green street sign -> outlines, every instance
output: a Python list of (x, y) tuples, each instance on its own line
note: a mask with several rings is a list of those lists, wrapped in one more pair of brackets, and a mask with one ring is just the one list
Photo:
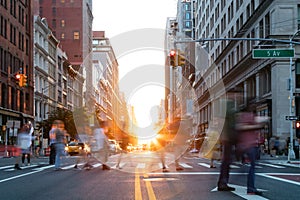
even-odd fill
[(253, 49), (252, 52), (252, 57), (253, 59), (268, 58), (291, 58), (295, 56), (295, 52), (294, 48), (290, 48), (292, 49)]

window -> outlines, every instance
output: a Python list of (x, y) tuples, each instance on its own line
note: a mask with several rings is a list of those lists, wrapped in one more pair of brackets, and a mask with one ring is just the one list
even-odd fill
[(75, 31), (73, 35), (73, 39), (75, 40), (79, 40), (80, 39), (80, 35), (78, 31)]
[(191, 14), (192, 13), (188, 12), (186, 14), (186, 20), (190, 20), (191, 18)]
[(298, 29), (300, 29), (300, 5), (298, 5)]
[(295, 84), (296, 88), (300, 88), (300, 60), (298, 59), (295, 64), (296, 64), (295, 67), (296, 65), (295, 69), (296, 67), (296, 73)]

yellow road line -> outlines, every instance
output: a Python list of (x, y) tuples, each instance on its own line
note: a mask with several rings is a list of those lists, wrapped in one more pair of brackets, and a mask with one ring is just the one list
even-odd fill
[(140, 172), (139, 174), (136, 170), (135, 175), (135, 200), (142, 200), (141, 186), (140, 183)]
[[(149, 200), (156, 200), (156, 197), (154, 192), (153, 189), (151, 182), (152, 181), (146, 181), (146, 184), (145, 182), (148, 194), (148, 196)], [(147, 176), (145, 173), (144, 178), (148, 178), (148, 174)]]
[[(142, 197), (142, 195), (140, 179), (141, 174), (139, 170), (140, 169), (136, 169), (135, 174), (135, 200), (140, 200), (144, 199)], [(148, 195), (148, 199), (151, 200), (156, 200), (156, 197), (152, 186), (151, 181), (145, 181), (145, 183)], [(144, 178), (148, 178), (148, 175), (146, 174), (143, 175)]]

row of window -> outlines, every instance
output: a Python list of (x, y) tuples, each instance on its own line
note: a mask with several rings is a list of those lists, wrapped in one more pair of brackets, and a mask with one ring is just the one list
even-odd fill
[[(238, 85), (238, 87), (242, 89), (241, 92), (242, 96), (238, 99), (236, 99), (237, 105), (238, 106), (243, 105), (247, 102), (244, 101), (250, 101), (256, 98), (258, 93), (259, 97), (260, 97), (271, 92), (271, 70), (270, 66), (267, 66), (257, 74), (256, 74), (249, 78), (244, 82)], [(214, 113), (220, 113), (220, 110), (222, 110), (222, 106), (218, 100), (213, 101), (215, 102), (211, 102), (197, 112), (197, 120), (200, 124), (204, 124), (211, 120), (212, 114), (212, 110), (214, 110)], [(243, 91), (245, 87), (246, 89), (246, 96), (243, 95), (245, 94)], [(199, 89), (195, 92), (199, 95), (200, 95)], [(214, 104), (214, 109), (212, 109), (212, 104)], [(256, 91), (257, 88), (259, 88), (259, 91)], [(259, 87), (257, 87), (257, 84), (259, 84)]]
[(24, 110), (28, 111), (30, 108), (30, 97), (28, 93), (24, 93), (24, 92), (15, 88), (8, 86), (4, 83), (2, 83), (0, 84), (1, 90), (1, 94), (0, 103), (1, 107), (5, 108), (22, 112), (24, 112)]
[(8, 73), (8, 65), (11, 69), (10, 73), (11, 72), (13, 74), (19, 71), (20, 71), (20, 66), (24, 67), (22, 69), (23, 73), (25, 73), (26, 74), (28, 66), (24, 66), (24, 62), (20, 58), (15, 56), (8, 51), (7, 51), (0, 47), (0, 68), (2, 72), (4, 72)]
[[(13, 24), (8, 24), (8, 21), (4, 16), (0, 15), (0, 34), (3, 38), (7, 39), (9, 33), (9, 41), (16, 46), (22, 51), (26, 51), (25, 52), (27, 56), (29, 52), (29, 41), (25, 36), (23, 32), (24, 31), (18, 31), (18, 28)], [(9, 25), (9, 29), (8, 27)]]

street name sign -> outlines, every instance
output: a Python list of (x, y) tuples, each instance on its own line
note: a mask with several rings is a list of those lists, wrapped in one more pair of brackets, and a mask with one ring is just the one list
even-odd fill
[(295, 52), (294, 48), (290, 48), (286, 49), (253, 49), (252, 52), (252, 57), (253, 59), (268, 58), (291, 58), (295, 56)]

